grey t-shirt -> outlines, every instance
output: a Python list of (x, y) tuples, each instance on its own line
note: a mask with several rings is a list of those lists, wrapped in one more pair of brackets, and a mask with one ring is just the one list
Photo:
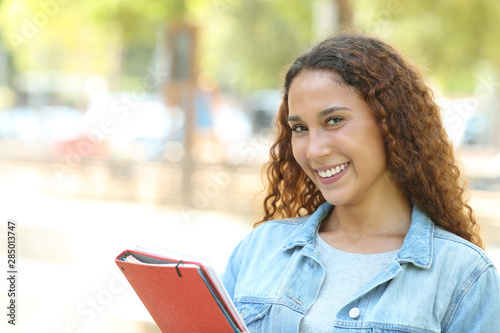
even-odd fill
[(304, 333), (330, 333), (337, 313), (342, 307), (350, 301), (359, 290), (380, 272), (384, 269), (387, 264), (395, 257), (398, 251), (373, 254), (360, 254), (344, 252), (329, 246), (317, 233), (316, 238), (316, 249), (319, 253), (319, 257), (325, 269), (325, 278), (319, 292), (318, 298), (300, 322), (299, 332)]

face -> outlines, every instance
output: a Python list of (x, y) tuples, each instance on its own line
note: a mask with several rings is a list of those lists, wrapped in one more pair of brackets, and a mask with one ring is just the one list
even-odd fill
[(292, 131), (292, 141), (293, 155), (298, 163), (319, 189), (327, 201), (336, 206), (359, 204), (376, 196), (383, 195), (384, 191), (393, 189), (395, 185), (390, 178), (386, 165), (386, 158), (382, 138), (372, 111), (368, 104), (352, 90), (339, 84), (333, 79), (336, 74), (328, 71), (302, 71), (293, 80), (288, 94), (289, 116), (289, 124)]

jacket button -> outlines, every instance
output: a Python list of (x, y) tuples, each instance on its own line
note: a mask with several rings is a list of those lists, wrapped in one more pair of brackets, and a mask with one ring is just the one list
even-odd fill
[(359, 308), (355, 307), (353, 308), (349, 311), (349, 317), (353, 319), (355, 319), (359, 317), (360, 313), (360, 312)]

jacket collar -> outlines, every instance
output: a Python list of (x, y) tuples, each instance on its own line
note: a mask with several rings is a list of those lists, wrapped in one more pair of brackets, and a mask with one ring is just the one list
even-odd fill
[(434, 232), (434, 223), (430, 219), (420, 208), (415, 205), (413, 205), (410, 228), (404, 240), (402, 247), (398, 253), (397, 259), (399, 263), (411, 262), (418, 267), (427, 269), (431, 267), (432, 259), (433, 238)]
[(304, 222), (293, 232), (283, 246), (283, 250), (287, 250), (297, 246), (304, 246), (309, 243), (313, 243), (318, 229), (321, 222), (328, 214), (331, 210), (333, 206), (326, 202), (319, 206), (316, 210), (312, 215), (308, 216)]
[[(434, 224), (426, 214), (417, 206), (413, 204), (410, 228), (404, 240), (402, 247), (398, 252), (397, 259), (399, 263), (405, 263), (409, 262), (418, 267), (428, 269), (432, 262), (432, 250), (433, 244)], [(326, 217), (333, 207), (326, 201), (311, 215), (292, 233), (283, 246), (283, 251), (299, 246), (304, 246), (313, 242), (317, 231), (322, 220)]]

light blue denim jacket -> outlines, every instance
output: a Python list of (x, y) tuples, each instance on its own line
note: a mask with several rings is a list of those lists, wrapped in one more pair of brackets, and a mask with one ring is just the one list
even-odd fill
[[(500, 333), (500, 279), (498, 273), (486, 253), (471, 243), (435, 225), (424, 213), (414, 206), (409, 231), (395, 259), (381, 272), (365, 286), (337, 314), (331, 332), (381, 333), (390, 332), (435, 333), (439, 332), (470, 333)], [(326, 202), (308, 217), (270, 221), (256, 228), (243, 239), (233, 252), (222, 275), (223, 282), (250, 331), (254, 333), (298, 332), (299, 322), (317, 298), (324, 276), (324, 270), (314, 246), (315, 235), (320, 223), (333, 207)]]

